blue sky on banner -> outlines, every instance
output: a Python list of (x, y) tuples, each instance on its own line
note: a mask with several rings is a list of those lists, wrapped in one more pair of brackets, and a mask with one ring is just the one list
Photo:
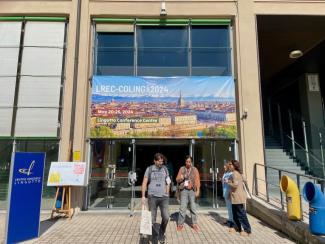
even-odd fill
[(94, 76), (93, 79), (92, 89), (93, 101), (99, 96), (112, 97), (152, 97), (154, 98), (179, 97), (181, 92), (183, 97), (202, 98), (206, 97), (215, 98), (226, 98), (230, 100), (235, 100), (235, 89), (233, 77), (229, 76), (214, 76), (170, 77), (145, 77), (123, 76)]

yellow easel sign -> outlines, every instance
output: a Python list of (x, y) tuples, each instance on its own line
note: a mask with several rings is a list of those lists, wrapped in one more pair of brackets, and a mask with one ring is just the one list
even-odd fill
[(60, 182), (60, 173), (55, 171), (53, 173), (52, 171), (50, 175), (49, 176), (49, 183), (54, 184), (59, 184)]
[(47, 186), (86, 186), (86, 163), (84, 162), (52, 162), (50, 168)]

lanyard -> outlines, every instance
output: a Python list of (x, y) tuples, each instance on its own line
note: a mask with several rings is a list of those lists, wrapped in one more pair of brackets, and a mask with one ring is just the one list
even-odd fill
[(190, 176), (191, 171), (192, 167), (188, 170), (186, 167), (186, 175), (188, 179)]

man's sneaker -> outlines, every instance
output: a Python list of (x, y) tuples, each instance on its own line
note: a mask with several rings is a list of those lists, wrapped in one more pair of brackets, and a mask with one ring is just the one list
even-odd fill
[(177, 225), (177, 231), (179, 232), (183, 230), (184, 226), (185, 225)]
[(193, 224), (192, 227), (196, 232), (199, 232), (200, 230), (198, 225), (197, 224)]
[(164, 235), (160, 235), (160, 233), (158, 239), (160, 244), (165, 244), (166, 238), (166, 236)]

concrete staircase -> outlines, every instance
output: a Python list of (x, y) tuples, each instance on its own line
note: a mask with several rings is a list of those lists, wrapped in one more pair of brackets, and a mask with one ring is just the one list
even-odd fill
[[(305, 170), (304, 172), (298, 164), (297, 164), (295, 160), (290, 157), (282, 148), (282, 147), (278, 141), (271, 137), (265, 137), (265, 147), (266, 165), (272, 167), (279, 169), (286, 170), (294, 173), (301, 174), (305, 175)], [(279, 176), (279, 170), (267, 169), (267, 178), (269, 191), (270, 195), (280, 199)], [(309, 180), (304, 177), (300, 177), (300, 188), (302, 191), (304, 184)], [(295, 174), (290, 174), (282, 171), (282, 175), (287, 175), (297, 183), (297, 178)]]

